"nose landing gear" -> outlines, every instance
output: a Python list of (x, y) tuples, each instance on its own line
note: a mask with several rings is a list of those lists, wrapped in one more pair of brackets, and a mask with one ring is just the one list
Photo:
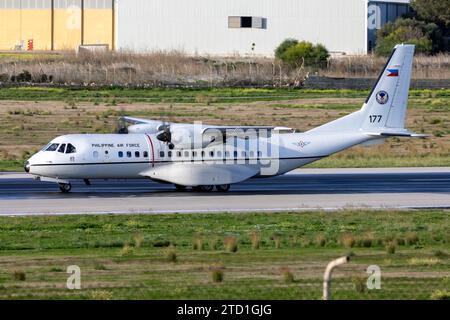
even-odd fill
[(59, 188), (61, 192), (66, 193), (70, 192), (70, 191), (72, 187), (70, 183), (59, 183)]

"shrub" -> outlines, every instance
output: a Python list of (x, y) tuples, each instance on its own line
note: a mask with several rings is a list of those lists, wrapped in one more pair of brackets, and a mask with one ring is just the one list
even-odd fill
[(232, 236), (227, 236), (229, 237), (225, 237), (224, 241), (225, 249), (229, 252), (237, 252), (238, 248), (238, 242), (236, 237)]
[(290, 283), (294, 282), (294, 276), (292, 272), (291, 272), (289, 268), (283, 268), (279, 270), (285, 283)]
[(394, 241), (387, 243), (386, 246), (386, 252), (389, 254), (395, 254), (396, 250), (396, 245)]
[(106, 266), (104, 264), (98, 263), (96, 265), (95, 263), (94, 269), (97, 270), (107, 270)]
[(367, 233), (367, 234), (361, 237), (358, 241), (359, 246), (367, 248), (371, 247), (373, 245), (374, 239), (373, 235), (371, 233)]
[(211, 278), (214, 283), (218, 283), (223, 282), (224, 277), (224, 273), (223, 269), (225, 269), (221, 266), (215, 265), (211, 267), (210, 268), (211, 274)]
[(218, 250), (219, 248), (220, 242), (218, 238), (217, 237), (213, 237), (210, 241), (209, 246), (210, 244), (210, 249), (214, 250)]
[(340, 243), (345, 247), (348, 248), (352, 248), (355, 244), (355, 240), (352, 234), (350, 233), (346, 233), (342, 235), (340, 239)]
[(177, 262), (177, 256), (174, 247), (170, 247), (166, 250), (165, 254), (166, 260), (169, 262), (173, 262), (173, 263)]
[(287, 50), (282, 61), (291, 66), (300, 66), (304, 63), (305, 66), (319, 66), (324, 64), (329, 56), (327, 51), (324, 46), (320, 45), (314, 46), (310, 43), (302, 42), (291, 48)]
[(406, 244), (409, 245), (414, 245), (418, 243), (419, 239), (417, 234), (415, 233), (408, 233), (405, 238)]
[(437, 290), (432, 293), (431, 298), (433, 300), (450, 300), (450, 291), (444, 290)]
[(445, 252), (441, 250), (437, 250), (433, 252), (433, 255), (438, 258), (447, 258), (448, 256), (449, 255)]
[(120, 249), (119, 256), (129, 256), (133, 255), (134, 251), (134, 250), (129, 244), (125, 243), (121, 250)]
[(273, 242), (274, 240), (275, 247), (276, 249), (280, 249), (281, 247), (281, 240), (280, 236), (276, 235), (275, 235), (273, 236), (272, 237)]
[(283, 57), (287, 50), (297, 45), (298, 44), (298, 40), (290, 38), (289, 38), (287, 39), (286, 39), (276, 48), (275, 53), (275, 57), (278, 59), (283, 60)]
[(140, 234), (138, 234), (134, 236), (134, 240), (135, 246), (136, 248), (140, 248), (141, 247), (144, 240), (143, 236)]
[(13, 273), (13, 279), (16, 281), (24, 281), (26, 280), (26, 276), (25, 272), (16, 270)]
[(324, 46), (320, 44), (314, 45), (312, 43), (305, 41), (295, 43), (292, 39), (286, 40), (276, 49), (276, 57), (278, 58), (288, 65), (292, 67), (299, 67), (304, 63), (305, 66), (310, 66), (319, 67), (324, 65), (329, 57), (328, 50)]
[(364, 293), (366, 290), (366, 279), (363, 277), (354, 277), (352, 280), (353, 285), (356, 292), (360, 293)]
[(203, 239), (199, 236), (194, 236), (193, 240), (192, 241), (192, 246), (193, 250), (204, 250), (204, 244)]
[(325, 246), (326, 242), (326, 237), (323, 235), (319, 235), (321, 234), (317, 235), (315, 241), (317, 246), (321, 247)]
[(261, 242), (261, 238), (260, 234), (256, 232), (252, 232), (252, 234), (250, 236), (251, 243), (252, 245), (252, 249), (256, 250), (260, 248)]

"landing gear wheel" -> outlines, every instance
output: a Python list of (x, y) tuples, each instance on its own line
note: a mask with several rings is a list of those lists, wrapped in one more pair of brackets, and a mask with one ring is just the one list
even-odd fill
[(213, 190), (214, 186), (212, 185), (203, 185), (205, 186), (201, 186), (200, 189), (201, 191), (205, 192), (209, 192)]
[(66, 193), (70, 192), (72, 187), (70, 183), (60, 183), (59, 186), (59, 190), (60, 188), (61, 192)]
[(184, 191), (186, 190), (186, 186), (175, 184), (175, 187), (177, 191)]
[(216, 185), (215, 187), (218, 192), (225, 192), (229, 191), (230, 187), (230, 184), (226, 184), (222, 185)]

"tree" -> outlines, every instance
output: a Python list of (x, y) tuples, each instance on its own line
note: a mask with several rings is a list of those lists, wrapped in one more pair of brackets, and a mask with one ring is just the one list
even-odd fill
[(378, 55), (389, 55), (395, 45), (399, 43), (407, 43), (416, 45), (416, 51), (421, 53), (430, 54), (438, 51), (440, 46), (441, 34), (439, 27), (435, 24), (412, 19), (398, 19), (394, 22), (390, 22), (384, 25), (377, 33), (377, 44), (374, 52)]
[(416, 11), (418, 18), (425, 21), (434, 23), (440, 26), (447, 34), (450, 27), (450, 0), (413, 0), (411, 3), (412, 8)]

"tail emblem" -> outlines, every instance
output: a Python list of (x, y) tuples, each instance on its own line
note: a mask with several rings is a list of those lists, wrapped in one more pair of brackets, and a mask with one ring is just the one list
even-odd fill
[(388, 72), (387, 76), (390, 77), (398, 77), (399, 75), (399, 70), (397, 69), (389, 69), (387, 70)]
[(389, 99), (389, 96), (387, 92), (385, 91), (379, 91), (376, 95), (376, 99), (379, 104), (383, 105), (387, 103)]

